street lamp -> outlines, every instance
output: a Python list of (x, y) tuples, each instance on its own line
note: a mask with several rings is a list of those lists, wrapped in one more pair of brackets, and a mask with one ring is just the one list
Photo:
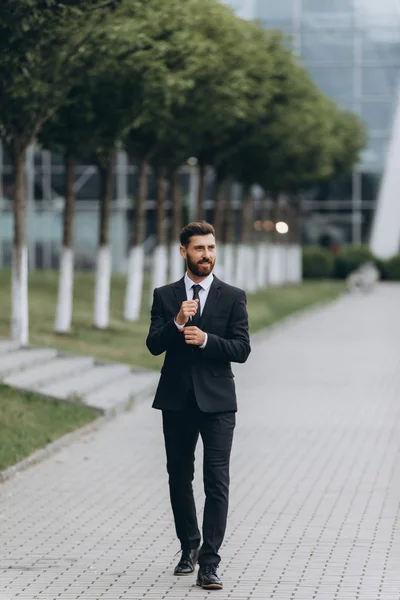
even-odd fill
[(287, 234), (289, 230), (289, 227), (287, 223), (282, 221), (278, 222), (277, 222), (275, 227), (277, 232), (281, 234)]

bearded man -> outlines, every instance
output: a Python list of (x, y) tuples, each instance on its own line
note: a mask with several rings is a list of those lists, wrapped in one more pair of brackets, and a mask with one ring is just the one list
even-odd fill
[[(230, 457), (237, 410), (237, 402), (231, 362), (244, 363), (251, 352), (249, 339), (245, 292), (221, 281), (213, 274), (216, 258), (215, 232), (213, 226), (205, 222), (196, 222), (185, 225), (180, 235), (180, 252), (187, 265), (186, 275), (179, 281), (154, 290), (150, 330), (145, 344), (153, 355), (166, 353), (159, 383), (152, 408), (161, 409), (169, 479), (170, 496), (176, 531), (181, 547), (181, 557), (174, 571), (175, 576), (185, 576), (194, 573), (197, 561), (199, 565), (197, 585), (205, 589), (222, 589), (222, 583), (216, 571), (220, 562), (219, 550), (225, 534), (228, 510), (230, 476), (229, 471)], [(203, 476), (205, 495), (202, 538), (198, 526), (192, 484), (194, 473), (195, 449), (200, 433), (204, 450)]]

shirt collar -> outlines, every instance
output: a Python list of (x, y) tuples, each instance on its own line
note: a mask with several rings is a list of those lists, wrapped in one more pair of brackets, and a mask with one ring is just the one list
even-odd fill
[[(199, 285), (205, 290), (209, 289), (213, 281), (214, 277), (213, 273), (211, 273), (208, 277), (198, 284)], [(184, 279), (186, 290), (187, 290), (191, 289), (193, 285), (196, 285), (196, 281), (195, 283), (189, 276), (186, 272), (185, 275)]]

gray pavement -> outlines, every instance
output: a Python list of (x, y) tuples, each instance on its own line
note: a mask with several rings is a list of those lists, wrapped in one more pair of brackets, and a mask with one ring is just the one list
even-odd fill
[[(400, 285), (382, 285), (371, 295), (346, 296), (329, 307), (319, 309), (257, 338), (248, 364), (235, 368), (240, 402), (232, 462), (231, 509), (220, 572), (224, 582), (224, 591), (214, 593), (221, 600), (298, 600), (400, 600)], [(159, 413), (150, 408), (148, 403), (124, 415), (0, 485), (0, 599), (175, 600), (208, 598), (211, 594), (195, 587), (195, 578), (174, 578), (171, 573), (178, 552), (169, 505)], [(200, 461), (195, 474), (199, 511), (203, 502)]]

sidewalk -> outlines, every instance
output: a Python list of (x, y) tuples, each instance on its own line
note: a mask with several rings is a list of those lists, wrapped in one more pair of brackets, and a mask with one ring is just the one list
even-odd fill
[[(258, 339), (247, 364), (234, 367), (240, 403), (232, 464), (231, 508), (220, 573), (224, 583), (224, 591), (210, 593), (222, 600), (315, 600), (400, 600), (400, 285), (382, 285), (373, 294), (348, 296), (331, 305), (274, 330)], [(175, 539), (169, 501), (159, 413), (143, 403), (133, 413), (127, 413), (0, 486), (0, 600), (23, 599), (70, 600), (174, 600), (210, 598), (210, 594), (194, 586), (196, 577), (174, 578), (171, 573), (179, 546)], [(202, 506), (201, 469), (198, 462), (196, 482), (197, 495)]]

